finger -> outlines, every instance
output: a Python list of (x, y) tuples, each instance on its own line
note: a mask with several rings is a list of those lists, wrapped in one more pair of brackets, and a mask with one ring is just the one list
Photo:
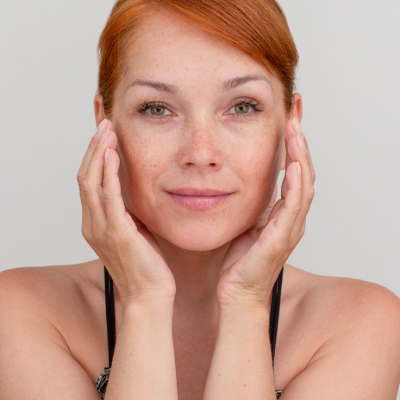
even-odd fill
[(311, 156), (309, 149), (308, 143), (299, 122), (296, 118), (293, 118), (293, 122), (292, 124), (293, 128), (299, 136), (299, 140), (302, 145), (303, 143), (303, 147), (308, 158), (309, 166), (310, 166), (313, 183), (315, 182), (316, 176)]
[(86, 152), (84, 156), (80, 167), (78, 173), (78, 178), (82, 178), (83, 179), (86, 175), (87, 169), (88, 167), (93, 154), (100, 140), (102, 135), (108, 128), (108, 126), (110, 122), (106, 119), (104, 119), (98, 126), (97, 130), (95, 134), (92, 138), (90, 142)]
[(284, 202), (285, 201), (281, 199), (277, 201), (270, 214), (268, 220), (268, 222), (272, 220), (272, 219), (276, 217), (279, 212), (280, 208), (283, 206)]
[(91, 220), (93, 229), (99, 229), (101, 230), (105, 228), (106, 220), (106, 212), (103, 197), (104, 160), (104, 155), (107, 148), (116, 148), (117, 142), (117, 138), (115, 132), (106, 130), (103, 134), (93, 154), (88, 167), (85, 180), (85, 196), (89, 211), (91, 216)]
[(268, 205), (264, 211), (258, 219), (257, 222), (263, 223), (264, 225), (267, 223), (269, 215), (275, 204), (278, 190), (278, 185), (275, 185), (275, 187), (271, 197), (271, 199)]
[(257, 221), (253, 227), (256, 233), (256, 241), (266, 225), (269, 219), (270, 214), (273, 209), (274, 208), (277, 196), (278, 189), (278, 185), (275, 185), (274, 191), (271, 197), (271, 199), (267, 207), (260, 217), (257, 220)]
[[(296, 133), (293, 127), (293, 120), (289, 119), (286, 124), (285, 127), (285, 140), (286, 156), (285, 171), (293, 161), (291, 157), (290, 153), (288, 150), (290, 141), (291, 141), (293, 137), (296, 137)], [(286, 195), (287, 191), (287, 184), (286, 175), (282, 183), (281, 192), (281, 198), (284, 199)]]
[(83, 237), (87, 240), (89, 239), (91, 227), (92, 223), (90, 213), (88, 208), (83, 190), (80, 189), (80, 196), (82, 207), (82, 225), (81, 230)]
[(88, 166), (92, 157), (94, 151), (98, 144), (100, 140), (101, 136), (107, 127), (108, 123), (107, 119), (104, 119), (98, 126), (95, 134), (92, 138), (90, 142), (87, 150), (84, 156), (80, 167), (77, 175), (77, 179), (79, 187), (80, 196), (82, 207), (82, 232), (85, 238), (87, 237), (88, 229), (91, 225), (91, 219), (89, 209), (87, 204), (85, 192), (86, 190), (86, 175)]
[[(117, 152), (114, 149), (108, 148), (105, 155), (104, 168), (103, 190), (107, 221), (107, 225), (113, 230), (118, 230), (122, 228), (132, 228), (137, 231), (136, 227), (132, 218), (126, 210), (125, 205), (122, 198), (121, 189), (118, 173), (120, 162)], [(129, 221), (129, 226), (126, 226), (127, 221)]]
[[(301, 236), (304, 230), (305, 220), (308, 213), (315, 193), (314, 188), (315, 173), (314, 173), (308, 148), (306, 144), (304, 135), (300, 133), (297, 138), (296, 142), (292, 141), (289, 145), (289, 151), (294, 159), (299, 162), (300, 162), (302, 170), (302, 192), (301, 207), (292, 233), (298, 238), (294, 238), (295, 242)], [(297, 125), (296, 130), (301, 132), (301, 128), (297, 121)]]
[(294, 161), (287, 169), (286, 173), (288, 185), (288, 190), (285, 199), (276, 204), (277, 213), (273, 210), (274, 215), (270, 220), (260, 237), (261, 246), (272, 239), (279, 247), (283, 248), (289, 242), (291, 233), (301, 207), (302, 189), (301, 170), (299, 173), (300, 164)]

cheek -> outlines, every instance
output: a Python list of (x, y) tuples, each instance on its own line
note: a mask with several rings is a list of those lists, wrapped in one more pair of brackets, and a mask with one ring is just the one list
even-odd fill
[(237, 176), (241, 177), (245, 184), (246, 191), (245, 196), (246, 201), (252, 201), (254, 207), (254, 200), (261, 208), (267, 200), (268, 194), (272, 194), (280, 169), (280, 158), (281, 148), (284, 142), (282, 140), (282, 128), (269, 126), (260, 131), (252, 137), (251, 141), (243, 141), (240, 147), (240, 151), (234, 152), (236, 158), (232, 159), (231, 166)]
[(140, 219), (141, 210), (150, 208), (154, 205), (154, 186), (157, 182), (158, 178), (171, 162), (168, 153), (163, 145), (159, 143), (154, 143), (154, 138), (149, 138), (127, 130), (120, 129), (118, 137), (119, 141), (118, 152), (121, 162), (119, 170), (119, 176), (121, 184), (122, 196), (126, 207)]

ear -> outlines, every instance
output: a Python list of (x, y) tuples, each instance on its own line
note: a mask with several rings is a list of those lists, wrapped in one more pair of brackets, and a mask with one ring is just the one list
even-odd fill
[(97, 94), (94, 99), (94, 111), (96, 122), (96, 127), (98, 127), (101, 122), (106, 118), (104, 111), (103, 102), (103, 97), (101, 94)]
[[(300, 123), (301, 123), (303, 115), (303, 106), (302, 97), (299, 93), (295, 93), (292, 98), (292, 108), (291, 113), (289, 118), (292, 119), (290, 118), (296, 117)], [(285, 155), (282, 159), (280, 170), (285, 170), (286, 164), (286, 149), (285, 151)]]
[(291, 118), (296, 117), (297, 120), (301, 123), (303, 115), (303, 106), (302, 97), (299, 93), (295, 93), (292, 98), (292, 113)]

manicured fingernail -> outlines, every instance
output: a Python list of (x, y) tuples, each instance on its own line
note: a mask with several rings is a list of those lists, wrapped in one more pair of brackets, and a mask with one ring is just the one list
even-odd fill
[(304, 152), (306, 151), (305, 143), (304, 138), (305, 138), (303, 134), (298, 134), (297, 137), (297, 143), (300, 149)]
[(108, 137), (109, 135), (109, 129), (107, 129), (103, 134), (100, 140), (99, 144), (103, 143)]
[(109, 156), (109, 148), (107, 148), (105, 154), (105, 158), (104, 156), (105, 162), (106, 162)]
[(301, 167), (299, 162), (296, 163), (296, 165), (298, 174), (301, 178)]
[(295, 132), (295, 133), (300, 134), (301, 132), (301, 127), (299, 122), (295, 116), (292, 121), (292, 125)]
[(102, 134), (102, 133), (106, 127), (107, 125), (107, 121), (108, 123), (107, 119), (104, 119), (99, 125), (97, 130), (97, 134)]

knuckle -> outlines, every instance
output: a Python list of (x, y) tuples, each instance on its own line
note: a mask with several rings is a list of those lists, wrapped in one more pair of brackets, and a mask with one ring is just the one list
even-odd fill
[(293, 211), (296, 215), (297, 214), (300, 212), (301, 208), (301, 203), (295, 203), (297, 204), (293, 207)]
[(111, 193), (108, 188), (104, 185), (103, 186), (103, 198), (105, 202), (105, 203), (109, 203), (111, 199)]
[(303, 238), (304, 234), (305, 234), (306, 226), (304, 223), (303, 225), (300, 232), (300, 238)]
[(90, 192), (91, 188), (91, 186), (87, 178), (83, 178), (85, 179), (82, 179), (81, 184), (81, 188), (84, 193), (87, 194)]
[(79, 170), (76, 177), (78, 183), (80, 186), (83, 180), (84, 176), (81, 170)]
[(307, 200), (311, 202), (313, 199), (315, 195), (315, 190), (316, 189), (312, 188), (308, 191), (307, 196)]
[(81, 228), (82, 235), (84, 238), (88, 243), (92, 243), (93, 242), (91, 232), (91, 230), (87, 228), (88, 227), (84, 224), (82, 224), (82, 230)]

